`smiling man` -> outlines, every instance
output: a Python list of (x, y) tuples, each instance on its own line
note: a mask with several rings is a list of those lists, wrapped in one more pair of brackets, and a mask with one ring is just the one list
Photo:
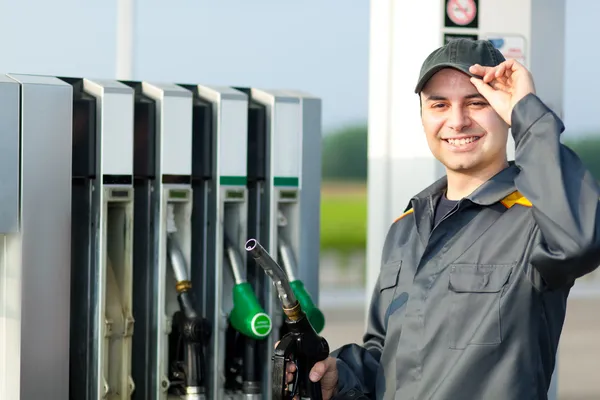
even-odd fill
[[(413, 197), (403, 214), (391, 225), (383, 249), (381, 271), (372, 296), (367, 329), (363, 345), (349, 344), (333, 352), (328, 359), (314, 366), (310, 379), (321, 381), (324, 398), (420, 399), (546, 400), (570, 289), (576, 280), (600, 265), (599, 186), (576, 155), (560, 143), (563, 123), (536, 95), (531, 72), (514, 60), (507, 60), (487, 41), (455, 40), (433, 52), (424, 62), (416, 89), (421, 101), (422, 124), (431, 152), (446, 167), (446, 176)], [(506, 151), (509, 128), (516, 145), (515, 162), (507, 162)]]

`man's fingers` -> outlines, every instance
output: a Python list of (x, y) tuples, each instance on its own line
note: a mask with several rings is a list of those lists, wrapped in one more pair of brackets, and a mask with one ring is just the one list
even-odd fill
[(525, 69), (525, 67), (515, 59), (508, 59), (496, 67), (498, 68), (495, 77), (499, 78), (503, 76), (508, 78), (515, 72), (521, 69)]
[(494, 77), (497, 78), (503, 77), (507, 71), (507, 64), (505, 63), (503, 63), (499, 65), (495, 72), (495, 73)]
[(294, 375), (290, 373), (289, 373), (287, 374), (286, 375), (286, 383), (292, 383), (294, 380)]
[(507, 85), (498, 80), (495, 80), (490, 83), (490, 86), (496, 90), (504, 91), (508, 91), (508, 89), (509, 89)]
[(525, 68), (522, 64), (515, 59), (509, 59), (504, 62), (506, 65), (506, 69), (510, 71), (517, 71), (517, 70)]
[(488, 83), (495, 79), (496, 77), (497, 72), (501, 66), (502, 65), (495, 67), (491, 67), (488, 69), (483, 77), (483, 81), (484, 83)]
[(286, 365), (286, 382), (288, 383), (292, 383), (294, 379), (294, 372), (296, 372), (297, 368), (294, 362), (288, 362)]
[(482, 78), (483, 82), (488, 83), (495, 79), (498, 67), (494, 67), (482, 66), (478, 64), (474, 64), (468, 69), (471, 73)]
[(477, 64), (472, 65), (468, 70), (473, 74), (481, 77), (484, 83), (491, 83), (494, 79), (498, 79), (509, 78), (512, 74), (512, 73), (524, 67), (517, 61), (513, 59), (509, 59), (494, 67), (484, 66)]
[(470, 80), (476, 88), (483, 96), (487, 98), (489, 95), (493, 93), (494, 89), (486, 83), (485, 83), (480, 79), (471, 77)]
[(475, 75), (483, 77), (491, 70), (493, 70), (493, 67), (485, 67), (478, 64), (473, 64), (469, 69), (470, 72)]
[(320, 380), (323, 376), (327, 370), (327, 365), (323, 362), (317, 362), (310, 371), (309, 378), (312, 382), (316, 382)]

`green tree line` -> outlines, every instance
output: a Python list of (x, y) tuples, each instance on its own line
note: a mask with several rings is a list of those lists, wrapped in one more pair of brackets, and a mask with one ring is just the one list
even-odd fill
[[(324, 181), (367, 181), (367, 146), (368, 128), (366, 123), (343, 127), (336, 131), (324, 136), (322, 151), (322, 175)], [(566, 138), (563, 142), (579, 155), (581, 159), (597, 180), (600, 180), (600, 134), (570, 135)]]

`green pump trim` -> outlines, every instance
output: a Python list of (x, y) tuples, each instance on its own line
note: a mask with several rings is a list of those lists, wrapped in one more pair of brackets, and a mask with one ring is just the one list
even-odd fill
[(229, 318), (232, 325), (237, 331), (249, 337), (260, 340), (268, 336), (272, 328), (272, 323), (271, 319), (264, 311), (258, 301), (250, 284), (246, 282), (235, 285), (233, 289), (233, 303), (234, 305)]
[(317, 333), (320, 333), (324, 327), (325, 323), (325, 318), (322, 312), (317, 308), (309, 294), (305, 288), (303, 282), (299, 280), (296, 280), (289, 283), (303, 311), (306, 315), (310, 323)]

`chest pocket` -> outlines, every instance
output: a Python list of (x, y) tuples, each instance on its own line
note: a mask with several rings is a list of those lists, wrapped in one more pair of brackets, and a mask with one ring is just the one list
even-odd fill
[(384, 264), (379, 275), (379, 295), (380, 313), (385, 325), (383, 326), (387, 326), (387, 322), (390, 312), (390, 307), (398, 289), (398, 285), (400, 277), (400, 271), (402, 268), (402, 261), (394, 261)]
[(514, 265), (489, 265), (461, 264), (451, 266), (449, 281), (450, 310), (449, 317), (449, 347), (453, 349), (463, 349), (470, 345), (496, 345), (502, 343), (502, 332), (500, 306), (503, 289), (507, 284)]
[(387, 328), (389, 319), (392, 314), (404, 308), (408, 299), (408, 293), (399, 290), (400, 282), (400, 275), (402, 268), (402, 261), (397, 261), (384, 264), (379, 277), (379, 292), (380, 298), (379, 303), (381, 306), (381, 316), (383, 320), (383, 325), (387, 331)]

